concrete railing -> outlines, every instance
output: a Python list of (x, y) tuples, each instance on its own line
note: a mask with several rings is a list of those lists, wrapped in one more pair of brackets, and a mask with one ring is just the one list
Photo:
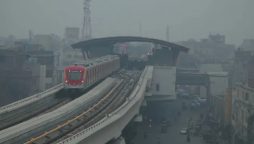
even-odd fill
[(44, 91), (33, 95), (23, 99), (17, 101), (2, 107), (0, 107), (0, 114), (6, 112), (6, 111), (10, 111), (16, 108), (18, 108), (26, 104), (28, 104), (34, 101), (44, 97), (48, 95), (48, 94), (53, 92), (56, 91), (57, 91), (63, 88), (63, 84), (59, 84), (59, 85), (54, 86), (49, 89), (48, 89)]
[(26, 141), (28, 139), (43, 132), (53, 128), (58, 125), (64, 122), (73, 117), (84, 110), (84, 109), (88, 109), (93, 103), (99, 99), (113, 87), (118, 81), (117, 79), (109, 78), (108, 78), (102, 82), (90, 91), (86, 93), (78, 98), (50, 112), (31, 119), (9, 128), (0, 131), (0, 142), (7, 143), (22, 143)]
[(25, 119), (26, 119), (39, 112), (50, 107), (55, 104), (58, 103), (58, 99), (55, 98), (55, 94), (60, 91), (63, 87), (62, 83), (47, 90), (37, 94), (31, 96), (21, 100), (5, 106), (0, 108), (0, 129), (2, 129), (14, 124)]

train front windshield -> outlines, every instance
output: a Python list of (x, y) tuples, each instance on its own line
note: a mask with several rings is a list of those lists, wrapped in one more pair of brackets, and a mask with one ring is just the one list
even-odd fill
[(79, 71), (73, 71), (69, 72), (68, 76), (69, 80), (80, 80), (81, 78), (81, 72)]

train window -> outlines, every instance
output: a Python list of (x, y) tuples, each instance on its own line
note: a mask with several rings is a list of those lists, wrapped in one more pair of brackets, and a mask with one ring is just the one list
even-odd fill
[(81, 72), (79, 71), (71, 71), (70, 73), (69, 71), (68, 78), (71, 80), (80, 80), (81, 76)]
[(96, 67), (94, 67), (94, 81), (95, 81), (97, 76), (96, 73)]
[(91, 71), (91, 80), (93, 83), (94, 79), (94, 68), (92, 68)]
[(101, 65), (98, 66), (99, 74), (99, 79), (101, 76)]
[(90, 83), (90, 69), (88, 69), (87, 72), (87, 82)]

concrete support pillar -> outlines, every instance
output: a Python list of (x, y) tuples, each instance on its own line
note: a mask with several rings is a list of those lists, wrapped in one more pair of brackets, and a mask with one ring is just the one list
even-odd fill
[(200, 97), (206, 98), (209, 99), (209, 98), (207, 94), (208, 94), (208, 90), (206, 86), (201, 86), (200, 89)]
[(81, 50), (84, 60), (87, 60), (89, 58), (88, 55), (88, 51), (82, 50)]
[(178, 50), (175, 48), (174, 48), (170, 51), (172, 51), (172, 63), (170, 64), (175, 65), (176, 65), (178, 56), (179, 56), (180, 52), (180, 50)]
[(46, 65), (40, 65), (39, 72), (39, 90), (42, 91), (46, 90)]

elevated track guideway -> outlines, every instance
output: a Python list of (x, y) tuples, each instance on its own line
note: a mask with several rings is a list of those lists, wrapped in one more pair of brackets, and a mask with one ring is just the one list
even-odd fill
[(24, 143), (22, 142), (31, 143), (50, 143), (55, 141), (66, 135), (66, 134), (75, 133), (75, 129), (79, 127), (87, 127), (100, 119), (124, 102), (126, 98), (131, 91), (135, 84), (139, 76), (139, 72), (122, 72), (117, 76), (113, 76), (116, 78), (110, 78), (106, 80), (97, 86), (89, 92), (67, 104), (53, 111), (43, 115), (34, 118), (9, 128), (0, 131), (0, 143)]
[(148, 65), (142, 73), (137, 83), (134, 88), (125, 100), (125, 101), (110, 112), (103, 116), (103, 114), (100, 120), (93, 124), (88, 127), (80, 127), (76, 132), (69, 135), (57, 142), (59, 144), (71, 144), (75, 143), (88, 144), (104, 144), (108, 142), (113, 139), (116, 139), (120, 137), (122, 131), (126, 126), (139, 112), (140, 107), (144, 99), (144, 94), (145, 96), (146, 89), (151, 87), (151, 81), (152, 79), (153, 67)]
[(129, 74), (125, 73), (120, 73), (120, 76), (116, 76), (121, 79), (106, 95), (87, 110), (79, 115), (78, 115), (53, 129), (35, 138), (33, 138), (29, 141), (25, 143), (27, 144), (31, 144), (35, 143), (38, 144), (51, 143), (56, 142), (68, 137), (68, 135), (73, 135), (78, 132), (80, 128), (85, 128), (93, 124), (102, 118), (106, 115), (111, 112), (125, 101), (126, 98), (134, 86), (136, 82), (139, 75), (139, 72), (130, 72)]
[(18, 101), (2, 107), (0, 107), (0, 130), (1, 130), (8, 127), (28, 119), (35, 115), (36, 115), (41, 112), (47, 110), (52, 107), (64, 101), (62, 100), (64, 99), (57, 99), (56, 96), (61, 92), (59, 91), (63, 89), (63, 84), (59, 84), (47, 90)]
[[(64, 71), (65, 73), (64, 84), (60, 84), (49, 89), (45, 91), (26, 98), (8, 105), (0, 108), (0, 130), (7, 128), (36, 116), (44, 114), (52, 111), (64, 105), (69, 102), (78, 97), (83, 93), (88, 91), (112, 73), (117, 71), (119, 67), (119, 57), (112, 55), (102, 57), (89, 60), (85, 63), (81, 63), (80, 66), (75, 66), (77, 65), (66, 67)], [(78, 80), (73, 80), (69, 79), (73, 74), (75, 77), (75, 72), (80, 68), (80, 76), (85, 73), (84, 65), (86, 65), (87, 74), (86, 78)], [(79, 92), (73, 93), (68, 93), (74, 88)]]

